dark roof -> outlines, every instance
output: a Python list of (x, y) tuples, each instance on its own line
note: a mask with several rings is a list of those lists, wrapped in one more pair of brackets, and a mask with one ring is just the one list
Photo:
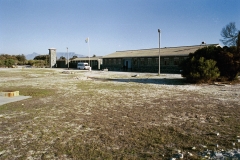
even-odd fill
[[(202, 45), (186, 46), (174, 47), (170, 47), (160, 48), (160, 56), (187, 56), (190, 54), (188, 53), (193, 53), (197, 50), (204, 47), (213, 45), (215, 46), (219, 46), (219, 44), (208, 44), (206, 45)], [(159, 55), (159, 48), (154, 48), (150, 49), (133, 50), (121, 51), (117, 51), (111, 54), (105, 56), (102, 58), (114, 58), (131, 57), (158, 57)]]
[[(76, 58), (71, 61), (83, 61), (87, 60), (88, 62), (89, 58), (89, 57), (78, 57), (80, 58)], [(96, 57), (90, 57), (90, 61), (91, 60), (95, 60), (102, 59), (102, 56), (98, 56)]]

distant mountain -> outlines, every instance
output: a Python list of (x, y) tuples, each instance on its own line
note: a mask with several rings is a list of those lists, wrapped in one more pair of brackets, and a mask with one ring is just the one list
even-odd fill
[(34, 52), (31, 54), (25, 55), (26, 59), (29, 60), (33, 60), (36, 56), (41, 55), (35, 52)]
[[(75, 54), (75, 52), (69, 52), (67, 56), (67, 52), (57, 52), (57, 59), (58, 59), (63, 56), (63, 57), (67, 58), (68, 55), (70, 59), (71, 58), (74, 56), (81, 57), (86, 57), (86, 56), (78, 54)], [(34, 52), (31, 54), (25, 55), (26, 59), (28, 60), (32, 60), (37, 56), (41, 55), (43, 54), (39, 54), (35, 52)]]
[(73, 56), (82, 57), (86, 57), (86, 56), (78, 54), (75, 54), (75, 52), (68, 52), (68, 55), (67, 52), (57, 52), (57, 59), (61, 58), (59, 57), (63, 57), (67, 58), (69, 55), (69, 59), (73, 57)]

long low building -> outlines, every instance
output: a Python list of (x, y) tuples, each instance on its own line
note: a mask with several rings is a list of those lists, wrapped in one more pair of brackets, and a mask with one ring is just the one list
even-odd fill
[[(105, 68), (111, 71), (123, 71), (146, 72), (155, 72), (157, 73), (159, 69), (159, 48), (154, 48), (152, 49), (131, 50), (123, 51), (117, 51), (111, 54), (102, 57), (103, 61), (102, 68), (105, 69)], [(161, 73), (179, 73), (180, 71), (179, 65), (182, 61), (188, 57), (189, 53), (193, 53), (197, 50), (204, 47), (213, 45), (215, 46), (219, 46), (219, 44), (205, 44), (201, 45), (188, 46), (174, 47), (170, 47), (160, 48), (160, 67)]]
[[(99, 57), (82, 57), (71, 59), (69, 62), (69, 68), (77, 68), (77, 62), (85, 62), (89, 63), (93, 70), (106, 69), (110, 71), (120, 71), (147, 72), (158, 73), (159, 67), (159, 48), (154, 48), (150, 49), (131, 50), (121, 51), (117, 51), (108, 55)], [(186, 46), (174, 47), (170, 47), (160, 48), (160, 69), (161, 73), (179, 73), (180, 71), (179, 65), (182, 61), (188, 57), (190, 53), (194, 53), (198, 49), (209, 46), (221, 46), (218, 44), (203, 44), (201, 45)], [(63, 68), (67, 68), (67, 60), (57, 60), (57, 67)]]

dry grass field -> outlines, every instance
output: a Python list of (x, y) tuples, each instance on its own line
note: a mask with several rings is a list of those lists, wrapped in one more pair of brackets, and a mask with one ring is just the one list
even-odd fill
[(168, 159), (179, 151), (184, 154), (184, 159), (200, 159), (198, 154), (207, 149), (211, 150), (240, 148), (240, 143), (236, 143), (240, 136), (240, 85), (221, 84), (206, 84), (198, 85), (186, 84), (180, 75), (172, 75), (162, 74), (160, 77), (152, 73), (141, 73), (133, 78), (134, 73), (71, 70), (74, 74), (69, 74), (68, 70), (54, 69), (15, 68), (17, 69), (0, 69), (0, 91), (18, 90), (21, 95), (32, 96), (32, 98), (21, 101), (0, 105), (0, 159), (81, 159), (122, 159)]

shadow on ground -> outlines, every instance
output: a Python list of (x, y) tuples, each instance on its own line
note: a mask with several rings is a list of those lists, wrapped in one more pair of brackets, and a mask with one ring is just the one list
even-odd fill
[(136, 83), (153, 84), (172, 85), (184, 85), (188, 84), (186, 83), (184, 78), (161, 78), (163, 79), (159, 78), (107, 78), (91, 77), (87, 77), (93, 80), (102, 81), (108, 81), (123, 82), (127, 83), (132, 82)]

